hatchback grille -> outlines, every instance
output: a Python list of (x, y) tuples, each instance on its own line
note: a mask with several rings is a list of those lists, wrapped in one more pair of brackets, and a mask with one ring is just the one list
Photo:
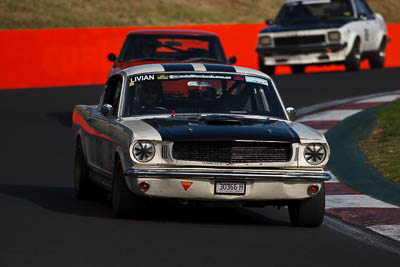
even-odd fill
[(292, 147), (290, 143), (279, 143), (257, 142), (202, 142), (200, 141), (196, 142), (174, 142), (172, 154), (175, 160), (221, 163), (256, 163), (279, 162), (286, 162), (290, 160), (292, 153)]
[(310, 44), (321, 43), (325, 42), (325, 35), (314, 35), (312, 36), (307, 36), (287, 37), (283, 37), (275, 38), (275, 46), (279, 46), (296, 45), (305, 45)]

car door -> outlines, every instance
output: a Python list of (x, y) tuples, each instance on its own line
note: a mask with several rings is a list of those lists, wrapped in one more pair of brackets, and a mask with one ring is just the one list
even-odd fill
[[(110, 154), (110, 144), (113, 143), (109, 136), (109, 124), (110, 120), (115, 120), (118, 109), (118, 107), (114, 108), (116, 95), (121, 91), (121, 86), (118, 87), (118, 83), (115, 78), (110, 78), (107, 82), (105, 88), (104, 94), (98, 108), (92, 110), (91, 114), (89, 116), (89, 125), (92, 129), (91, 140), (89, 140), (90, 144), (90, 157), (89, 163), (94, 170), (101, 174), (105, 176), (110, 176), (112, 173), (108, 167), (108, 154)], [(112, 113), (108, 114), (101, 110), (105, 105), (109, 105), (113, 106)]]
[(104, 117), (100, 112), (100, 108), (102, 104), (102, 101), (98, 107), (89, 107), (89, 116), (87, 121), (90, 131), (88, 132), (86, 137), (88, 162), (91, 169), (96, 170), (96, 171), (100, 170), (100, 159), (98, 155), (98, 151), (101, 145), (101, 135), (107, 131), (107, 125), (106, 121)]
[(370, 51), (374, 49), (374, 36), (377, 34), (378, 26), (375, 16), (374, 12), (372, 10), (366, 3), (364, 0), (355, 0), (355, 1), (357, 12), (359, 19), (363, 21), (362, 26), (361, 39), (362, 37), (363, 49), (365, 51)]
[(101, 167), (103, 171), (107, 176), (111, 177), (113, 172), (113, 155), (115, 152), (118, 141), (113, 137), (116, 135), (111, 133), (116, 131), (114, 128), (120, 124), (118, 120), (120, 103), (121, 99), (121, 95), (123, 80), (121, 76), (117, 75), (112, 77), (107, 83), (108, 94), (104, 97), (104, 103), (112, 106), (112, 113), (105, 117), (104, 116), (107, 126), (107, 131), (102, 138), (101, 151), (99, 151), (98, 155), (100, 159)]

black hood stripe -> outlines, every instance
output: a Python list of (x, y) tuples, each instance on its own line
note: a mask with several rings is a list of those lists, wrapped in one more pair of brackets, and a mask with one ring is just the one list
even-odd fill
[(152, 126), (154, 129), (158, 131), (163, 141), (232, 141), (239, 140), (262, 141), (273, 141), (294, 143), (298, 143), (300, 139), (296, 132), (285, 122), (277, 121), (264, 121), (248, 119), (239, 120), (242, 122), (241, 126), (235, 125), (210, 125), (201, 120), (193, 119), (158, 119), (144, 119), (143, 121)]
[(171, 71), (171, 72), (176, 71), (195, 71), (193, 66), (190, 64), (182, 64), (176, 63), (178, 64), (171, 63), (169, 64), (160, 64), (163, 66), (164, 70), (168, 72)]
[(216, 65), (204, 64), (205, 67), (207, 71), (220, 72), (236, 72), (236, 70), (233, 66), (225, 65)]

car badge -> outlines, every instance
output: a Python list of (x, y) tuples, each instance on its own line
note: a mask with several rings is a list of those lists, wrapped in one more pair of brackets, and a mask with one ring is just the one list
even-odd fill
[(191, 182), (181, 181), (181, 184), (185, 191), (186, 191), (190, 188), (193, 183), (194, 182)]

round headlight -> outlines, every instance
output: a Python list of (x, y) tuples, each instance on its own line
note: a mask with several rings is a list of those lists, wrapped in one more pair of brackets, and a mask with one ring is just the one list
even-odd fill
[(326, 155), (326, 151), (325, 147), (321, 144), (310, 144), (308, 145), (307, 145), (304, 151), (304, 157), (307, 162), (312, 165), (317, 165), (321, 163), (325, 160)]
[(155, 147), (153, 143), (148, 141), (139, 141), (134, 145), (133, 150), (133, 154), (136, 160), (137, 160), (140, 162), (147, 162), (154, 158), (155, 152)]
[(271, 37), (267, 36), (263, 36), (265, 37), (260, 37), (259, 41), (261, 45), (266, 46), (271, 45), (272, 42)]
[(328, 37), (329, 41), (340, 41), (341, 36), (340, 32), (336, 31), (332, 32), (330, 32), (328, 33)]

